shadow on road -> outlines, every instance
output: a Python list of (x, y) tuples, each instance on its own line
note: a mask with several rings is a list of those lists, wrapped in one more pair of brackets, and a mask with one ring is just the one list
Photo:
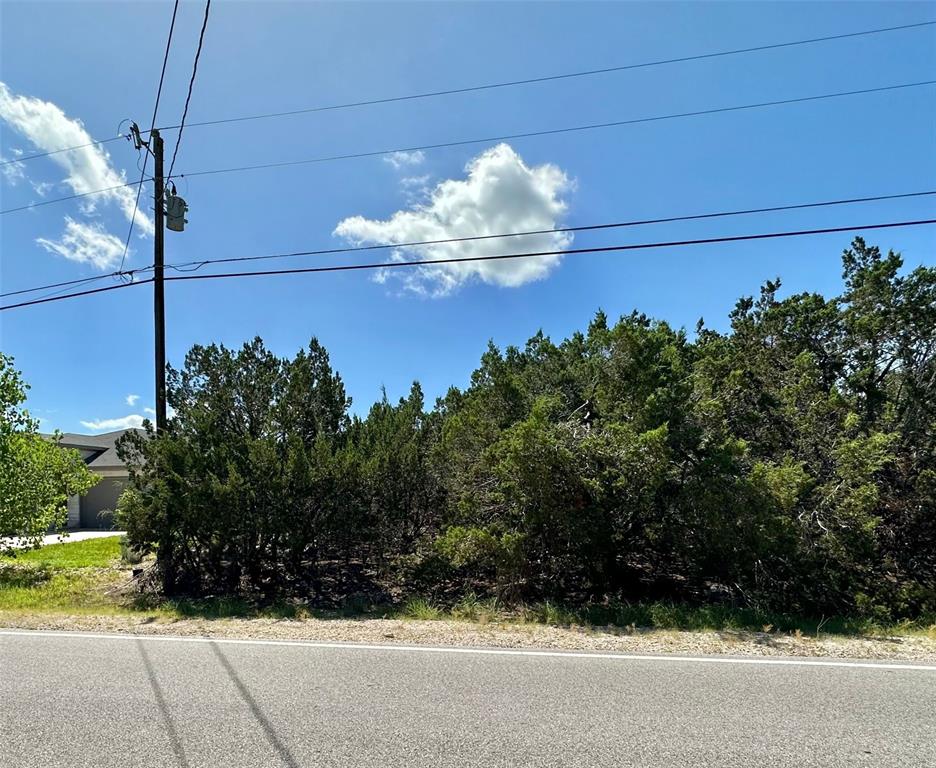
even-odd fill
[(264, 714), (246, 686), (238, 676), (234, 668), (216, 643), (212, 642), (211, 647), (244, 701), (254, 717), (263, 730), (268, 740), (287, 766), (291, 768), (299, 768), (299, 764), (288, 748), (279, 737), (272, 725)]
[(189, 764), (185, 754), (184, 749), (173, 719), (170, 713), (163, 691), (156, 678), (152, 663), (146, 651), (144, 642), (138, 639), (136, 643), (143, 661), (147, 676), (151, 686), (170, 742), (180, 768), (189, 768)]

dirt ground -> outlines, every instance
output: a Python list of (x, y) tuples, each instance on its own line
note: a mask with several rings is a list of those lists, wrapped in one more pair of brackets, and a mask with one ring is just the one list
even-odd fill
[(506, 648), (532, 648), (648, 654), (777, 656), (802, 656), (859, 659), (898, 659), (936, 663), (936, 638), (920, 635), (872, 638), (823, 635), (817, 638), (791, 634), (733, 631), (708, 632), (621, 630), (610, 628), (583, 628), (493, 622), (484, 624), (450, 620), (350, 619), (213, 619), (195, 618), (171, 619), (157, 615), (77, 615), (0, 612), (0, 627), (102, 633), (129, 633), (136, 634), (388, 644)]

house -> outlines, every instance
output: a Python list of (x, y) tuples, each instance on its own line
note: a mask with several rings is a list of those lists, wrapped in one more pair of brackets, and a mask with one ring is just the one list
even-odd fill
[(97, 435), (88, 435), (65, 433), (60, 442), (60, 446), (77, 450), (91, 471), (100, 476), (101, 480), (82, 496), (73, 496), (68, 499), (67, 529), (86, 528), (108, 529), (114, 527), (113, 515), (119, 497), (128, 482), (128, 469), (117, 455), (116, 441), (129, 430), (118, 430)]

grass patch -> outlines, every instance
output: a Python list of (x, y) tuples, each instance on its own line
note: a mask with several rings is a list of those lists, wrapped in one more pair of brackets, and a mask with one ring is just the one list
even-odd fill
[(478, 622), (527, 623), (561, 627), (575, 627), (616, 631), (689, 631), (790, 633), (814, 637), (833, 635), (868, 637), (888, 635), (924, 635), (936, 639), (936, 616), (923, 616), (919, 620), (882, 623), (871, 619), (856, 617), (806, 617), (721, 605), (695, 606), (681, 603), (667, 602), (593, 604), (582, 608), (571, 608), (549, 601), (545, 601), (499, 610), (492, 600), (480, 600), (475, 594), (469, 594), (450, 606), (444, 607), (421, 598), (412, 598), (390, 615), (400, 618), (431, 620), (458, 620)]
[[(258, 602), (242, 598), (230, 597), (214, 597), (199, 599), (186, 598), (166, 600), (141, 594), (129, 601), (127, 608), (139, 612), (155, 612), (172, 619), (196, 618), (213, 620), (220, 619), (243, 619), (260, 618), (284, 620), (320, 619), (318, 620), (385, 618), (392, 609), (386, 605), (376, 605), (360, 597), (352, 598), (341, 606), (333, 608), (319, 608), (301, 600), (282, 600), (269, 603)], [(442, 615), (440, 610), (436, 618)]]
[(0, 557), (0, 610), (17, 611), (33, 611), (40, 610), (111, 613), (120, 609), (106, 591), (125, 579), (125, 574), (116, 568), (120, 560), (119, 536), (45, 545), (37, 549), (18, 551), (14, 554)]
[[(21, 576), (17, 579), (9, 579), (0, 574), (0, 611), (49, 610), (55, 611), (112, 613), (119, 610), (112, 598), (105, 593), (107, 589), (118, 584), (124, 578), (120, 571), (91, 569), (73, 569), (57, 572), (46, 578), (29, 582)], [(19, 572), (39, 569), (21, 566)]]
[[(247, 600), (236, 598), (219, 597), (198, 600), (192, 599), (168, 600), (160, 602), (151, 608), (175, 618), (225, 619), (230, 618), (266, 618), (299, 620), (313, 617), (313, 612), (303, 605), (285, 602), (280, 602), (268, 605), (257, 605)], [(145, 609), (145, 605), (139, 606)]]
[(404, 618), (420, 620), (436, 620), (444, 618), (444, 611), (432, 602), (422, 598), (411, 598), (405, 602), (399, 612), (400, 617)]
[(479, 599), (474, 592), (470, 592), (453, 605), (448, 613), (454, 619), (485, 623), (497, 618), (498, 612), (495, 599), (485, 600)]
[(884, 623), (868, 618), (832, 616), (814, 617), (780, 613), (726, 605), (707, 605), (697, 606), (681, 603), (658, 601), (647, 603), (615, 603), (587, 606), (581, 609), (566, 609), (546, 603), (523, 609), (523, 617), (529, 621), (561, 626), (577, 624), (586, 626), (637, 629), (692, 631), (739, 631), (797, 633), (814, 637), (829, 635), (873, 636), (923, 633), (936, 637), (936, 616), (923, 616), (919, 620)]
[(0, 561), (22, 563), (39, 564), (58, 569), (99, 567), (103, 568), (112, 566), (121, 555), (120, 536), (113, 536), (85, 540), (44, 545), (36, 549), (18, 551), (14, 554), (4, 556)]

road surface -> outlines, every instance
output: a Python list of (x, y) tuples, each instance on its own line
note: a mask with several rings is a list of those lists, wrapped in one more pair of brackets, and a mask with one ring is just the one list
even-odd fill
[(896, 663), (890, 665), (665, 657), (397, 648), (327, 644), (71, 635), (0, 630), (0, 766), (55, 768), (61, 766), (127, 767), (388, 766), (546, 766), (735, 767), (936, 766), (936, 667)]

